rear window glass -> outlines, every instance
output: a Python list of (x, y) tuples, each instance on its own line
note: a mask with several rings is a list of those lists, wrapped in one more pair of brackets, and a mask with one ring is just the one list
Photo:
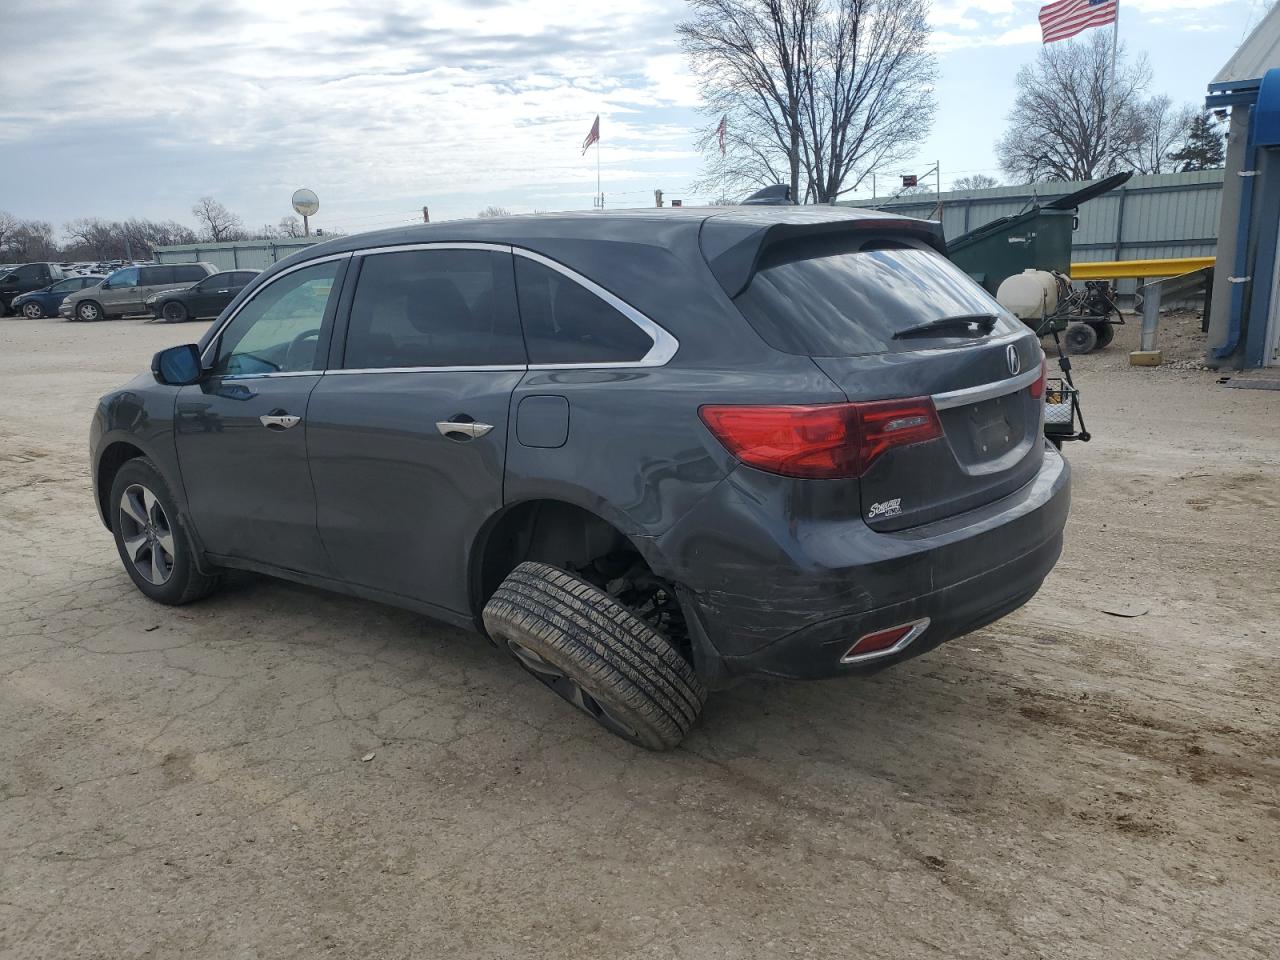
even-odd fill
[(740, 310), (764, 340), (782, 352), (813, 356), (852, 356), (916, 349), (923, 343), (936, 343), (936, 335), (895, 340), (893, 335), (943, 317), (994, 316), (998, 318), (988, 337), (1016, 331), (1015, 322), (989, 294), (949, 261), (932, 249), (887, 238), (867, 241), (850, 250), (847, 240), (795, 244), (767, 253), (747, 289), (734, 300)]
[(201, 280), (209, 275), (207, 269), (197, 264), (189, 265), (178, 265), (172, 268), (174, 280), (165, 282), (192, 282)]

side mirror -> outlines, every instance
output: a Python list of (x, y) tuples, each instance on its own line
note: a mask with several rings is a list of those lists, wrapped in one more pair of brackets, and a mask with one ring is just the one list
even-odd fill
[(182, 386), (198, 383), (204, 376), (198, 347), (193, 344), (185, 344), (160, 351), (154, 355), (151, 370), (157, 382), (166, 385)]

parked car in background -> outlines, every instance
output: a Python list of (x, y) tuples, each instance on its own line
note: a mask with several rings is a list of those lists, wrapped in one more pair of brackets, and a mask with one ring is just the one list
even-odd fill
[(177, 287), (185, 287), (217, 272), (217, 268), (208, 262), (169, 265), (131, 266), (117, 270), (105, 278), (100, 285), (68, 296), (59, 309), (60, 315), (69, 319), (89, 322), (121, 316), (147, 312), (146, 301), (152, 294)]
[(127, 573), (143, 595), (162, 603), (185, 604), (212, 591), (226, 568), (253, 570), (407, 607), (485, 633), (533, 676), (617, 736), (653, 749), (675, 746), (700, 713), (707, 691), (747, 675), (804, 679), (865, 673), (905, 659), (1002, 617), (1028, 602), (1058, 559), (1069, 502), (1069, 466), (1043, 436), (1046, 362), (1036, 335), (947, 259), (940, 224), (839, 207), (646, 210), (641, 212), (460, 221), (345, 237), (298, 252), (259, 275), (196, 343), (163, 350), (152, 360), (153, 383), (139, 379), (101, 399), (89, 431), (95, 499)]
[(62, 302), (68, 295), (100, 284), (106, 277), (99, 275), (74, 275), (38, 290), (22, 294), (14, 298), (11, 304), (12, 309), (30, 319), (57, 316)]
[(259, 272), (255, 270), (234, 270), (216, 273), (189, 287), (169, 289), (153, 295), (145, 301), (145, 306), (156, 318), (171, 322), (180, 322), (192, 318), (216, 317)]
[(65, 275), (59, 264), (47, 262), (31, 262), (14, 267), (0, 275), (0, 316), (10, 311), (13, 299), (21, 294), (44, 288), (54, 282), (64, 279)]

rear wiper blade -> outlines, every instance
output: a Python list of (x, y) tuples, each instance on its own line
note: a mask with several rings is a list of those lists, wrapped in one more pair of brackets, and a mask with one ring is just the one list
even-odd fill
[(977, 327), (984, 335), (991, 332), (999, 318), (993, 314), (972, 314), (938, 318), (894, 333), (892, 339), (899, 339), (936, 334), (949, 330), (956, 330), (958, 335), (968, 335), (973, 332), (971, 328)]

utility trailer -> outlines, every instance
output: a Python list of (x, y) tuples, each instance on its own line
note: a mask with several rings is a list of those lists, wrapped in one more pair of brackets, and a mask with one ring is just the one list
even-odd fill
[(1082, 353), (1108, 345), (1114, 336), (1113, 324), (1125, 322), (1116, 304), (1115, 291), (1108, 280), (1086, 281), (1081, 289), (1070, 284), (1072, 235), (1078, 223), (1078, 206), (1127, 182), (1133, 173), (1123, 172), (1096, 182), (1076, 192), (1042, 205), (1038, 204), (1015, 215), (998, 218), (948, 242), (948, 256), (1002, 303), (1001, 286), (1013, 297), (1028, 290), (1039, 291), (1035, 304), (1014, 312), (1041, 334), (1066, 332), (1063, 337), (1069, 352)]

